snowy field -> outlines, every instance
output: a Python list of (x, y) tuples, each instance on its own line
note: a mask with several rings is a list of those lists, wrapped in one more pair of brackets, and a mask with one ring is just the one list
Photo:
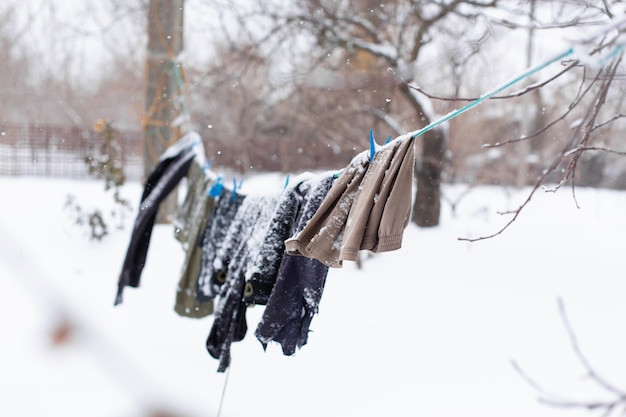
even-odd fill
[[(457, 239), (494, 233), (509, 219), (496, 212), (516, 208), (529, 191), (486, 187), (473, 189), (453, 210), (444, 202), (441, 226), (426, 231), (409, 224), (401, 250), (364, 258), (362, 270), (352, 263), (330, 271), (318, 314), (313, 320), (308, 344), (291, 357), (283, 356), (278, 345), (270, 345), (265, 353), (252, 333), (264, 307), (249, 308), (247, 339), (233, 344), (231, 369), (225, 374), (217, 373), (217, 361), (209, 356), (204, 345), (213, 320), (182, 318), (173, 311), (175, 289), (184, 254), (169, 225), (155, 227), (140, 289), (127, 288), (123, 305), (113, 307), (118, 275), (128, 243), (134, 213), (128, 214), (125, 230), (115, 230), (102, 242), (88, 240), (85, 231), (72, 226), (63, 206), (69, 193), (85, 206), (110, 203), (101, 182), (0, 177), (3, 200), (0, 211), (0, 416), (128, 417), (156, 416), (157, 411), (178, 417), (223, 416), (317, 417), (322, 416), (534, 417), (599, 415), (587, 411), (542, 405), (539, 393), (512, 367), (513, 360), (555, 399), (583, 401), (611, 398), (590, 380), (573, 350), (556, 302), (561, 298), (583, 353), (600, 375), (626, 390), (626, 337), (623, 328), (626, 317), (624, 255), (626, 193), (578, 188), (578, 209), (569, 190), (537, 194), (512, 227), (496, 238), (472, 243)], [(279, 174), (247, 178), (243, 188), (277, 190), (285, 181)], [(136, 183), (125, 186), (124, 195), (137, 207), (142, 186)], [(444, 191), (451, 200), (464, 191), (464, 186), (447, 186)]]

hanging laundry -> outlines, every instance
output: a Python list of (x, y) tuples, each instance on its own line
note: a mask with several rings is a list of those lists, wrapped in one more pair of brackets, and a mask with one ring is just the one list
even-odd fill
[[(255, 198), (247, 202), (248, 196), (240, 193), (235, 194), (231, 191), (227, 191), (227, 195), (221, 198), (230, 200), (239, 207), (234, 217), (227, 230), (223, 240), (219, 246), (213, 259), (211, 264), (208, 291), (203, 295), (214, 298), (220, 294), (222, 288), (228, 277), (228, 270), (231, 262), (237, 262), (236, 256), (240, 246), (247, 237), (253, 226), (255, 220), (259, 214), (260, 206), (253, 204), (258, 202)], [(239, 204), (236, 200), (240, 200)]]
[(414, 141), (408, 136), (388, 143), (378, 148), (370, 163), (364, 152), (356, 156), (342, 173), (331, 189), (319, 210), (307, 225), (303, 231), (286, 242), (286, 251), (291, 254), (312, 257), (331, 267), (341, 267), (344, 260), (357, 260), (359, 250), (369, 250), (379, 252), (395, 250), (401, 247), (403, 233), (409, 221), (412, 202), (412, 193), (414, 156)]
[[(317, 313), (329, 267), (316, 259), (284, 253), (281, 262), (275, 283), (260, 321), (255, 331), (255, 335), (265, 349), (270, 342), (275, 342), (280, 344), (285, 355), (290, 355), (307, 343), (309, 330), (313, 316)], [(301, 189), (305, 194), (293, 228), (291, 232), (293, 236), (302, 231), (317, 211), (333, 185), (334, 173), (325, 173), (316, 178), (305, 181)]]
[(114, 305), (120, 305), (123, 300), (123, 291), (126, 286), (139, 287), (141, 274), (145, 265), (147, 254), (152, 232), (160, 203), (165, 199), (187, 173), (194, 158), (204, 158), (203, 149), (198, 150), (197, 147), (201, 142), (196, 132), (190, 132), (179, 140), (165, 151), (147, 178), (141, 198), (138, 213), (136, 217), (120, 275), (118, 281), (118, 287)]
[[(341, 268), (343, 260), (356, 260), (360, 250), (383, 252), (399, 249), (410, 217), (415, 153), (414, 139), (477, 105), (521, 80), (573, 53), (572, 47), (565, 51), (481, 96), (477, 99), (418, 130), (379, 147), (370, 131), (370, 149), (355, 156), (348, 166), (336, 175), (329, 173), (297, 182), (279, 197), (246, 196), (227, 189), (206, 199), (208, 184), (199, 179), (194, 162), (203, 167), (205, 159), (199, 135), (191, 131), (165, 151), (147, 179), (119, 279), (115, 305), (121, 303), (125, 286), (138, 287), (143, 270), (158, 207), (182, 178), (189, 175), (190, 193), (177, 214), (175, 236), (184, 246), (186, 254), (177, 292), (176, 312), (187, 314), (195, 310), (207, 315), (206, 305), (215, 306), (215, 318), (205, 346), (212, 357), (219, 359), (219, 372), (224, 372), (230, 364), (230, 349), (232, 342), (242, 340), (247, 332), (246, 309), (249, 304), (265, 304), (265, 309), (254, 334), (265, 350), (270, 341), (279, 343), (285, 355), (290, 355), (307, 343), (311, 319), (317, 314), (329, 267)], [(290, 236), (281, 243), (288, 228)]]
[(308, 186), (308, 182), (315, 177), (313, 173), (303, 173), (292, 180), (284, 189), (281, 194), (275, 211), (272, 216), (268, 229), (253, 262), (246, 272), (246, 281), (243, 302), (247, 304), (265, 305), (269, 297), (277, 277), (278, 271), (284, 252), (284, 241), (292, 236), (292, 232), (303, 198), (304, 191), (300, 187)]
[(224, 243), (228, 243), (228, 238), (233, 236), (238, 235), (237, 244), (230, 247), (236, 251), (228, 256), (221, 255), (216, 258), (216, 271), (226, 267), (226, 279), (220, 291), (218, 304), (215, 309), (213, 325), (207, 338), (206, 345), (207, 350), (212, 357), (219, 359), (218, 372), (224, 372), (230, 364), (230, 347), (233, 342), (243, 340), (247, 330), (247, 325), (245, 315), (247, 305), (243, 301), (243, 294), (245, 283), (245, 273), (254, 256), (258, 251), (278, 202), (278, 196), (248, 195), (244, 200), (230, 228)]
[(199, 244), (201, 249), (201, 264), (196, 285), (196, 295), (199, 301), (204, 302), (214, 299), (219, 293), (220, 287), (225, 281), (225, 270), (223, 270), (223, 276), (218, 276), (214, 266), (214, 262), (225, 240), (230, 225), (233, 221), (244, 199), (244, 195), (236, 194), (235, 198), (231, 198), (232, 191), (223, 188), (218, 196), (213, 209), (207, 221), (207, 223)]
[(326, 197), (319, 208), (302, 231), (285, 242), (286, 251), (292, 255), (300, 255), (317, 259), (328, 266), (338, 268), (342, 266), (339, 254), (344, 229), (350, 210), (358, 189), (369, 165), (369, 151), (364, 151), (355, 156), (334, 182)]
[(348, 216), (338, 257), (340, 261), (344, 260), (357, 261), (359, 250), (369, 250), (373, 252), (382, 252), (396, 250), (401, 247), (404, 230), (409, 223), (412, 205), (412, 192), (414, 165), (414, 141), (409, 138), (395, 140), (380, 148), (376, 153), (363, 179), (355, 197)]
[(175, 312), (182, 316), (194, 318), (201, 318), (213, 313), (214, 306), (212, 300), (200, 301), (197, 296), (196, 289), (197, 280), (201, 264), (202, 249), (198, 243), (205, 228), (209, 213), (213, 210), (215, 199), (209, 195), (209, 190), (217, 180), (211, 171), (206, 170), (200, 158), (196, 158), (189, 169), (187, 177), (187, 191), (184, 201), (179, 207), (173, 222), (174, 230), (174, 236), (182, 245), (185, 255), (176, 293), (175, 302)]

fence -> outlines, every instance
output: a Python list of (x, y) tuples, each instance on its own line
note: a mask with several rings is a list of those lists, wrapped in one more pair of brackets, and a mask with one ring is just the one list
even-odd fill
[[(102, 134), (90, 128), (29, 124), (21, 125), (0, 123), (0, 176), (40, 176), (79, 179), (89, 178), (88, 167), (84, 160), (86, 156), (93, 156), (104, 139)], [(355, 149), (348, 144), (343, 148), (329, 146), (319, 141), (305, 143), (292, 138), (288, 140), (282, 136), (277, 138), (260, 135), (243, 143), (229, 138), (220, 140), (216, 138), (204, 139), (205, 149), (209, 158), (215, 160), (215, 165), (220, 169), (228, 169), (238, 172), (267, 172), (271, 171), (296, 172), (304, 170), (335, 169), (345, 166), (355, 154)], [(141, 131), (119, 131), (119, 143), (121, 147), (121, 161), (126, 177), (130, 181), (140, 181), (143, 176), (143, 141)]]
[[(39, 176), (84, 179), (89, 177), (87, 165), (84, 160), (86, 156), (92, 155), (98, 144), (103, 139), (102, 134), (88, 128), (42, 125), (33, 124), (25, 125), (0, 124), (0, 176)], [(141, 132), (120, 131), (121, 161), (128, 180), (139, 180), (143, 174), (143, 169)]]

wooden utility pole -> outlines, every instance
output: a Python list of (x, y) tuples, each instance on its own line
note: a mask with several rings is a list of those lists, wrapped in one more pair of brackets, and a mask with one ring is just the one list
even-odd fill
[[(152, 171), (162, 153), (181, 136), (181, 132), (176, 120), (181, 120), (182, 84), (182, 70), (179, 58), (183, 49), (183, 18), (184, 0), (150, 0), (148, 16), (148, 41), (146, 59), (146, 79), (147, 83), (145, 109), (143, 124), (144, 148), (144, 172), (145, 178)], [(177, 194), (175, 189), (171, 194), (161, 205), (157, 218), (158, 223), (170, 223), (177, 206)]]

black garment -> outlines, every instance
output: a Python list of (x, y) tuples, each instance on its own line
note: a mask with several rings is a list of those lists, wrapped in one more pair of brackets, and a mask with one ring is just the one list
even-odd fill
[[(221, 287), (225, 280), (226, 269), (222, 269), (219, 276), (214, 266), (214, 262), (227, 236), (228, 231), (231, 224), (234, 220), (243, 201), (246, 196), (236, 193), (233, 199), (231, 190), (223, 189), (219, 197), (216, 201), (212, 212), (207, 220), (206, 226), (199, 243), (202, 248), (201, 264), (196, 286), (196, 297), (202, 302), (214, 299), (219, 293)], [(234, 238), (239, 237), (239, 235), (230, 235), (227, 245), (234, 246), (235, 242), (231, 240)], [(225, 257), (227, 252), (222, 252)]]
[[(309, 329), (313, 316), (317, 313), (328, 271), (328, 267), (316, 259), (284, 253), (276, 281), (264, 311), (262, 318), (257, 327), (255, 335), (265, 349), (271, 340), (280, 344), (285, 355), (290, 355), (307, 343)], [(292, 234), (295, 235), (302, 230), (320, 206), (331, 187), (334, 179), (332, 173), (323, 174), (316, 182), (310, 184), (310, 188), (304, 197), (304, 201)]]
[[(229, 229), (228, 235), (237, 234), (239, 243), (235, 249), (235, 254), (227, 259), (227, 273), (226, 280), (220, 291), (219, 301), (214, 313), (214, 321), (206, 342), (206, 346), (210, 355), (219, 360), (218, 372), (224, 372), (230, 364), (230, 347), (233, 341), (241, 341), (246, 334), (247, 326), (245, 317), (246, 305), (242, 300), (245, 282), (245, 273), (253, 257), (258, 251), (277, 203), (277, 197), (257, 196), (247, 196), (244, 200), (235, 219)], [(217, 263), (224, 261), (223, 257), (216, 258)], [(220, 268), (224, 268), (226, 264), (222, 264)], [(221, 265), (216, 265), (218, 271)]]
[(145, 264), (152, 231), (155, 223), (158, 208), (160, 204), (186, 175), (191, 164), (197, 153), (189, 146), (177, 152), (160, 159), (158, 163), (149, 175), (145, 184), (138, 213), (134, 223), (132, 234), (118, 282), (118, 289), (114, 305), (122, 303), (122, 294), (125, 286), (138, 287), (141, 274)]
[(238, 209), (233, 219), (227, 229), (223, 240), (217, 249), (216, 253), (211, 265), (211, 274), (209, 277), (209, 290), (208, 295), (214, 298), (221, 294), (223, 286), (228, 278), (228, 273), (231, 262), (238, 262), (237, 256), (240, 256), (239, 251), (240, 246), (244, 243), (248, 234), (253, 227), (255, 220), (259, 214), (260, 207), (254, 204), (255, 199), (248, 200), (250, 197), (238, 193), (233, 196), (231, 191), (226, 198), (231, 199), (240, 197), (241, 201), (238, 205)]
[(290, 237), (303, 199), (304, 190), (300, 189), (306, 185), (306, 180), (312, 178), (312, 174), (305, 173), (295, 179), (290, 186), (286, 187), (281, 194), (278, 204), (270, 222), (269, 227), (254, 261), (246, 273), (246, 283), (244, 292), (243, 303), (250, 304), (265, 305), (273, 288), (284, 252), (284, 241)]

